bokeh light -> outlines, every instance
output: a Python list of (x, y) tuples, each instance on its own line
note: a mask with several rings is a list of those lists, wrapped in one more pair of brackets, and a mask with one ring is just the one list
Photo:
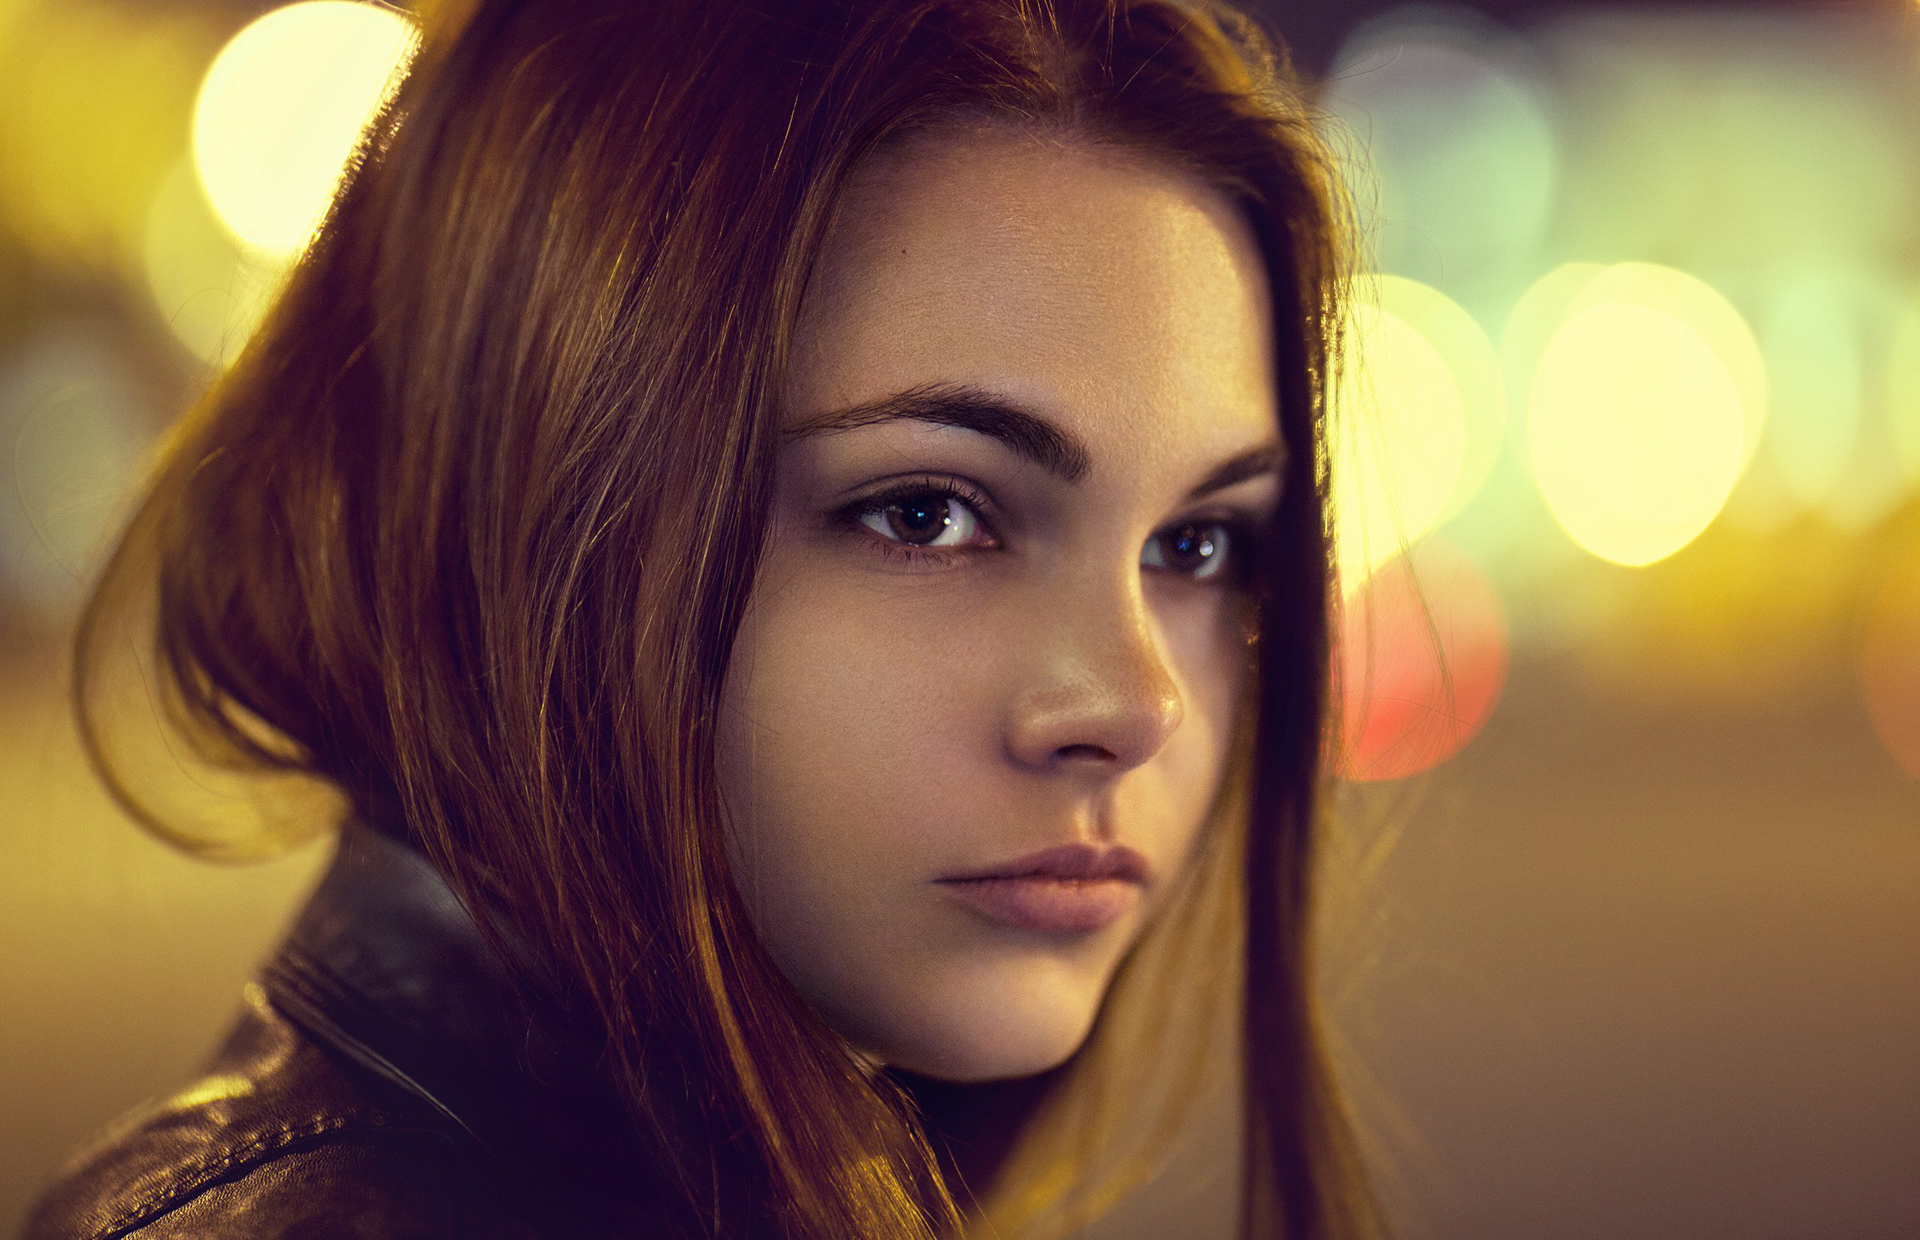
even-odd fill
[(1869, 273), (1833, 264), (1794, 267), (1778, 273), (1769, 281), (1759, 318), (1772, 392), (1767, 458), (1780, 489), (1798, 510), (1815, 512), (1843, 531), (1861, 531), (1878, 524), (1898, 506), (1909, 485), (1899, 465), (1892, 392), (1877, 381), (1882, 349), (1897, 349), (1899, 293)]
[(36, 253), (52, 261), (133, 273), (138, 271), (148, 202), (180, 147), (199, 74), (212, 47), (202, 28), (137, 6), (72, 0), (25, 5), (0, 27), (0, 197), (0, 221)]
[(1499, 352), (1508, 398), (1522, 423), (1534, 375), (1549, 343), (1565, 322), (1582, 290), (1607, 267), (1602, 263), (1572, 262), (1557, 265), (1533, 282), (1510, 308), (1500, 339)]
[(111, 347), (81, 327), (48, 327), (0, 361), (0, 576), (9, 592), (51, 618), (64, 614), (78, 597), (122, 518), (144, 443), (140, 392)]
[(1606, 301), (1575, 312), (1549, 343), (1533, 381), (1528, 414), (1528, 444), (1535, 480), (1551, 512), (1576, 543), (1600, 558), (1628, 566), (1646, 565), (1672, 554), (1698, 535), (1719, 512), (1740, 473), (1745, 435), (1739, 391), (1717, 352), (1688, 322), (1644, 305)]
[(1574, 313), (1591, 306), (1611, 303), (1642, 306), (1666, 314), (1687, 325), (1708, 345), (1733, 382), (1738, 397), (1742, 427), (1741, 464), (1751, 459), (1763, 439), (1770, 401), (1766, 364), (1756, 336), (1739, 310), (1715, 288), (1699, 278), (1669, 266), (1645, 262), (1624, 262), (1610, 265), (1587, 279), (1573, 296), (1568, 312)]
[(1359, 282), (1356, 294), (1417, 330), (1445, 361), (1460, 394), (1465, 436), (1460, 470), (1439, 518), (1442, 523), (1470, 503), (1487, 479), (1501, 451), (1506, 425), (1506, 397), (1499, 355), (1479, 322), (1455, 301), (1430, 286), (1402, 277), (1378, 272)]
[(1333, 396), (1329, 428), (1337, 563), (1344, 589), (1354, 588), (1377, 566), (1408, 547), (1440, 521), (1454, 492), (1466, 452), (1467, 428), (1461, 393), (1446, 360), (1425, 335), (1397, 316), (1361, 299), (1350, 306), (1342, 347), (1342, 369)]
[(1508, 626), (1500, 600), (1477, 567), (1442, 537), (1433, 537), (1412, 553), (1380, 567), (1365, 585), (1345, 598), (1339, 625), (1338, 676), (1342, 744), (1337, 765), (1344, 778), (1365, 781), (1400, 779), (1427, 771), (1451, 758), (1482, 730), (1500, 698), (1509, 662)]
[(1889, 337), (1884, 384), (1884, 397), (1889, 436), (1896, 459), (1911, 487), (1920, 487), (1920, 294), (1915, 294), (1899, 306)]
[(1789, 493), (1804, 507), (1816, 507), (1836, 485), (1856, 442), (1862, 415), (1863, 360), (1859, 341), (1828, 287), (1800, 280), (1777, 289), (1762, 322), (1762, 337), (1774, 385), (1775, 424), (1770, 438), (1772, 463)]
[[(1388, 966), (1334, 970), (1336, 1018), (1433, 1141), (1438, 1194), (1388, 1192), (1398, 1230), (1458, 1240), (1553, 1232), (1556, 1219), (1597, 1235), (1920, 1236), (1914, 1180), (1920, 888), (1920, 12), (1919, 3), (1580, 3), (1305, 6), (1245, 0), (1295, 45), (1310, 113), (1326, 117), (1358, 215), (1360, 283), (1327, 425), (1340, 578), (1328, 774), (1339, 774), (1327, 941)], [(15, 842), (0, 887), (0, 987), (23, 1020), (0, 1020), (1, 1236), (85, 1127), (173, 1079), (225, 1006), (311, 873), (225, 905), (98, 794), (71, 739), (62, 669), (76, 601), (127, 507), (153, 433), (193, 408), (249, 339), (328, 204), (413, 33), (470, 17), (476, 0), (0, 0), (0, 733), (0, 836)], [(103, 737), (162, 815), (231, 849), (338, 821), (348, 812), (299, 782), (239, 780), (184, 756), (159, 724), (137, 608), (105, 644)], [(246, 954), (198, 950), (245, 938)]]
[(285, 266), (243, 247), (222, 227), (206, 200), (190, 163), (183, 158), (162, 185), (150, 211), (145, 253), (147, 284), (155, 306), (175, 337), (202, 361), (224, 367), (236, 357), (260, 323), (285, 273)]
[(1748, 270), (1778, 261), (1870, 260), (1893, 249), (1908, 231), (1913, 191), (1913, 161), (1899, 128), (1903, 108), (1886, 94), (1883, 75), (1865, 71), (1860, 49), (1835, 38), (1809, 38), (1809, 24), (1784, 11), (1654, 14), (1596, 7), (1540, 32), (1566, 104), (1564, 227), (1601, 255), (1658, 255), (1694, 271)]
[(1920, 778), (1920, 553), (1911, 549), (1887, 567), (1869, 602), (1861, 652), (1860, 671), (1867, 708), (1877, 734), (1905, 772)]
[(1550, 113), (1523, 43), (1500, 27), (1463, 9), (1418, 5), (1393, 11), (1357, 29), (1337, 57), (1326, 97), (1336, 147), (1346, 147), (1349, 187), (1368, 225), (1380, 269), (1419, 279), (1462, 296), (1475, 296), (1531, 258), (1547, 227), (1556, 184), (1556, 141)]
[(396, 11), (354, 0), (307, 0), (271, 11), (239, 32), (222, 50), (205, 76), (195, 107), (192, 136), (195, 163), (209, 199), (226, 225), (247, 245), (279, 255), (298, 252), (318, 226), (365, 127), (397, 82), (418, 41), (414, 24)]

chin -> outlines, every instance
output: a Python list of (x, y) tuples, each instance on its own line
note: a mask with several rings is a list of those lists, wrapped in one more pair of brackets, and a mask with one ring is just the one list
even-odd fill
[(1019, 970), (1013, 976), (996, 979), (976, 978), (942, 991), (935, 1004), (893, 1024), (896, 1036), (886, 1039), (878, 1055), (885, 1063), (926, 1076), (958, 1083), (982, 1083), (1031, 1076), (1059, 1066), (1079, 1051), (1092, 1029), (1105, 988), (1097, 981), (1059, 976), (1057, 969)]

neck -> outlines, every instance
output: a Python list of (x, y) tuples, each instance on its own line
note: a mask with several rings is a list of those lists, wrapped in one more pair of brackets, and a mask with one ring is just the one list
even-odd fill
[(1026, 1124), (1065, 1072), (1064, 1066), (1030, 1077), (978, 1084), (954, 1083), (891, 1068), (886, 1074), (907, 1092), (920, 1111), (925, 1132), (940, 1162), (942, 1174), (962, 1211), (971, 1211), (987, 1196)]

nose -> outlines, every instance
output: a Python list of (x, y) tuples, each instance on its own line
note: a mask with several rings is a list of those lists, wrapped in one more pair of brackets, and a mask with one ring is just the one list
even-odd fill
[(1142, 765), (1158, 753), (1181, 723), (1184, 712), (1183, 695), (1137, 581), (1123, 590), (1080, 591), (1048, 599), (1034, 622), (1040, 635), (1038, 669), (1030, 662), (1022, 668), (1026, 682), (1011, 700), (1005, 729), (1008, 754), (1018, 764), (1040, 772), (1075, 767), (1105, 779)]

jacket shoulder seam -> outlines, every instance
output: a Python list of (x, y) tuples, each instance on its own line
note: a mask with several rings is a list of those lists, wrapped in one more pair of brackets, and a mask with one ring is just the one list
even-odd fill
[(304, 1032), (312, 1040), (345, 1057), (399, 1089), (413, 1101), (422, 1103), (470, 1138), (474, 1135), (466, 1120), (438, 1096), (346, 1028), (328, 1010), (351, 1000), (350, 991), (336, 981), (330, 986), (323, 980), (332, 977), (331, 969), (289, 944), (261, 972), (270, 1005), (281, 1015)]
[(117, 1211), (92, 1233), (93, 1240), (116, 1240), (172, 1211), (222, 1183), (236, 1179), (298, 1145), (314, 1145), (358, 1131), (419, 1132), (435, 1136), (430, 1130), (393, 1126), (383, 1112), (362, 1112), (324, 1116), (303, 1123), (283, 1126), (273, 1132), (221, 1151), (218, 1155), (180, 1165), (160, 1193)]

